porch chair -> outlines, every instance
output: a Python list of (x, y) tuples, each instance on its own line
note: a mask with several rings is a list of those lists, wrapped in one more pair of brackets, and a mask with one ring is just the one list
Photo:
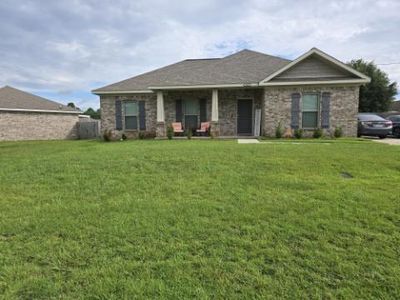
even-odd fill
[(210, 122), (201, 122), (201, 124), (200, 129), (197, 129), (196, 132), (197, 133), (201, 135), (206, 135), (208, 132), (210, 128)]
[(183, 134), (184, 132), (183, 128), (182, 127), (182, 123), (180, 122), (174, 122), (173, 124), (172, 122), (172, 127), (175, 135), (176, 134)]

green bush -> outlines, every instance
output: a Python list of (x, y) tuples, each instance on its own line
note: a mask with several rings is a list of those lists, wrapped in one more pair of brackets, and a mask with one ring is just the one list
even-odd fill
[(138, 135), (138, 138), (142, 140), (143, 139), (145, 138), (145, 132), (141, 131), (140, 131)]
[(280, 121), (275, 129), (275, 137), (278, 138), (282, 138), (283, 134), (283, 130), (281, 124), (281, 123)]
[(321, 128), (318, 128), (314, 130), (313, 134), (313, 138), (321, 138), (323, 136), (323, 132)]
[(211, 124), (208, 130), (208, 133), (211, 139), (214, 139), (215, 138), (215, 134), (213, 130), (212, 131), (212, 126)]
[(121, 136), (122, 140), (127, 140), (127, 136), (125, 134), (121, 134), (123, 135)]
[(188, 139), (191, 139), (193, 134), (191, 129), (189, 129), (186, 131), (186, 135)]
[(343, 132), (342, 127), (335, 127), (334, 133), (334, 137), (337, 138), (339, 138), (343, 136)]
[(294, 137), (298, 139), (301, 139), (303, 137), (303, 133), (304, 133), (303, 129), (295, 129), (294, 132)]
[(105, 130), (103, 133), (103, 137), (104, 141), (109, 142), (112, 140), (112, 131), (110, 130)]
[(174, 135), (174, 131), (172, 126), (168, 126), (167, 129), (167, 137), (170, 141), (172, 139)]

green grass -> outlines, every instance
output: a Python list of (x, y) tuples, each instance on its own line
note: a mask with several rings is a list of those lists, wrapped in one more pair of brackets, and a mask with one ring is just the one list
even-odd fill
[[(21, 142), (0, 143), (0, 299), (56, 299), (209, 298), (278, 298), (345, 299), (368, 298), (394, 299), (400, 297), (400, 147), (364, 141), (334, 141), (330, 143), (237, 145), (236, 141), (134, 141), (107, 143), (91, 141)], [(349, 172), (354, 178), (343, 178), (340, 172)]]

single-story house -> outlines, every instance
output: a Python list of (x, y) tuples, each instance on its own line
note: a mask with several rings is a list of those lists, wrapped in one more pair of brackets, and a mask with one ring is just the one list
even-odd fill
[(396, 100), (398, 101), (394, 101), (392, 102), (389, 110), (395, 112), (400, 112), (400, 100)]
[(224, 136), (259, 135), (274, 136), (276, 128), (280, 123), (281, 128), (304, 129), (307, 135), (317, 128), (322, 128), (328, 135), (337, 127), (341, 127), (345, 136), (357, 136), (357, 117), (360, 85), (368, 83), (370, 78), (318, 49), (313, 48), (293, 61), (249, 50), (244, 50), (222, 58), (200, 59), (189, 59), (91, 91), (100, 96), (102, 131), (110, 130), (117, 135), (124, 133), (129, 137), (137, 136), (140, 131), (150, 131), (161, 137), (166, 136), (166, 128), (173, 122), (180, 122), (186, 130), (200, 127), (201, 122), (211, 121), (211, 132), (216, 136)]
[(23, 140), (39, 140), (62, 139), (73, 139), (77, 138), (77, 124), (79, 120), (79, 116), (82, 112), (73, 108), (64, 105), (20, 90), (7, 86), (0, 88), (0, 141)]

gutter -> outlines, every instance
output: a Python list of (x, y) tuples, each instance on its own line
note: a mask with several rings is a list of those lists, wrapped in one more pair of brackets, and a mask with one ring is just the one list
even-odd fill
[(50, 110), (31, 109), (26, 109), (8, 108), (0, 108), (0, 111), (20, 112), (32, 112), (45, 113), (49, 113), (68, 114), (81, 114), (84, 112), (80, 111), (68, 111)]

